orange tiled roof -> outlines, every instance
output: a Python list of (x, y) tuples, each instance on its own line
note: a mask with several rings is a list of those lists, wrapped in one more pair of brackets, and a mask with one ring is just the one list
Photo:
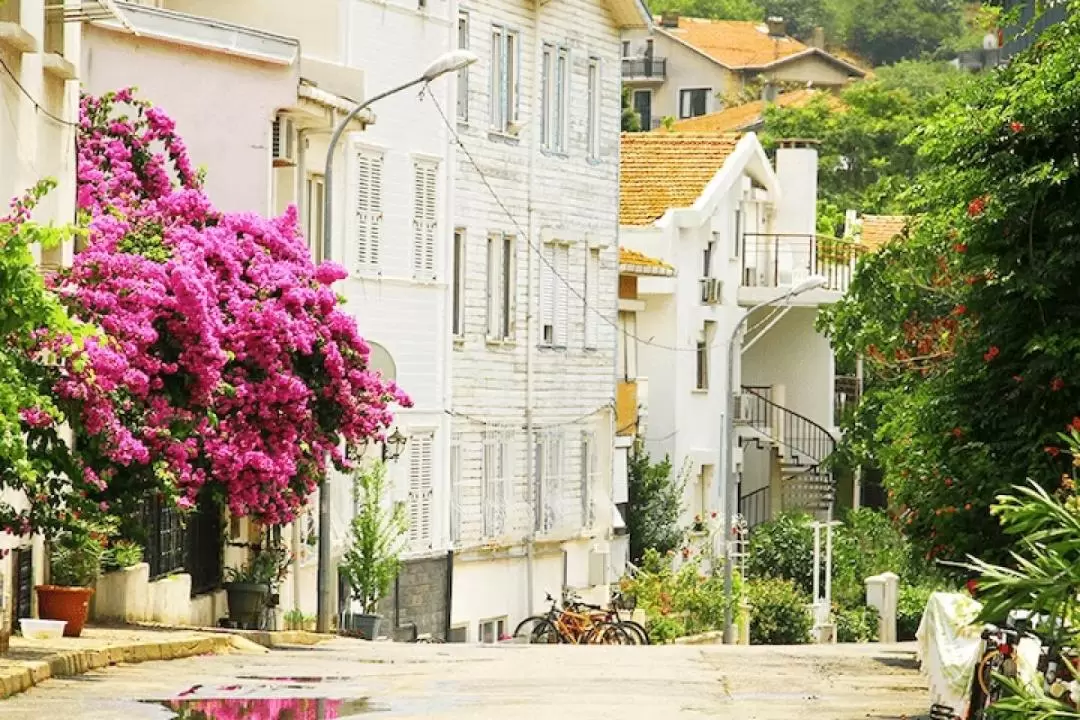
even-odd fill
[(876, 250), (902, 234), (910, 220), (909, 216), (895, 215), (863, 215), (861, 233), (859, 242), (870, 250)]
[(665, 274), (674, 273), (674, 267), (664, 261), (650, 257), (640, 252), (623, 247), (619, 247), (619, 260), (620, 266), (635, 266), (645, 268), (654, 268), (658, 271), (662, 271)]
[(660, 218), (670, 208), (691, 207), (734, 150), (739, 139), (739, 135), (708, 133), (623, 133), (621, 140), (620, 173), (620, 225), (645, 226)]
[(680, 17), (678, 28), (661, 28), (682, 40), (723, 65), (734, 68), (763, 65), (807, 50), (808, 46), (790, 37), (776, 39), (769, 36), (767, 28), (764, 24), (751, 21), (730, 21)]
[[(678, 27), (661, 27), (661, 18), (655, 18), (660, 30), (681, 40), (724, 66), (735, 69), (760, 67), (811, 50), (809, 46), (789, 36), (771, 37), (765, 24), (752, 21), (715, 20), (702, 18), (680, 17)], [(839, 62), (847, 62), (823, 52), (828, 57), (832, 57)]]
[[(763, 99), (728, 108), (709, 114), (677, 121), (671, 126), (671, 132), (731, 132), (748, 130), (761, 123), (765, 107)], [(834, 110), (843, 105), (842, 101), (833, 94), (809, 89), (804, 89), (778, 95), (774, 103), (781, 107), (801, 107), (806, 105), (816, 96), (823, 96)], [(654, 132), (665, 132), (665, 128), (660, 128)]]

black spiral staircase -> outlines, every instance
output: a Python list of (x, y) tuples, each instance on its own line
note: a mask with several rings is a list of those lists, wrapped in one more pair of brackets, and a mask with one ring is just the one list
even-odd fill
[[(836, 449), (836, 440), (828, 430), (810, 419), (771, 400), (771, 388), (743, 386), (736, 423), (747, 430), (739, 433), (741, 447), (750, 444), (762, 449), (776, 448), (782, 473), (782, 509), (786, 511), (800, 510), (826, 520), (836, 496), (835, 480), (827, 462)], [(768, 519), (769, 509), (766, 500), (770, 491), (766, 488), (740, 498), (740, 512), (751, 526)]]

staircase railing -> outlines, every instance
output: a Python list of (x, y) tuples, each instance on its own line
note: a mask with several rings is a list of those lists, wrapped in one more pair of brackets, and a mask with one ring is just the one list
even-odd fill
[(792, 464), (811, 466), (821, 465), (835, 450), (836, 441), (827, 429), (806, 417), (772, 401), (760, 387), (743, 386), (742, 390), (747, 396), (746, 411), (747, 415), (745, 419), (748, 424), (759, 429), (765, 428), (771, 439), (784, 448)]

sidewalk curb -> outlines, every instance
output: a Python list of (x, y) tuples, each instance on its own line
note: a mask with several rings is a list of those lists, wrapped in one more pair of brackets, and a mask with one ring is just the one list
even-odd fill
[(677, 638), (672, 641), (673, 644), (682, 645), (723, 644), (723, 631), (711, 631), (705, 633)]
[(312, 646), (335, 639), (337, 635), (323, 634), (301, 630), (261, 631), (242, 630), (216, 627), (199, 627), (164, 625), (145, 623), (139, 623), (132, 626), (142, 628), (165, 631), (185, 631), (217, 636), (222, 635), (243, 638), (251, 642), (269, 649), (285, 646)]
[(210, 636), (159, 642), (147, 642), (104, 648), (61, 652), (39, 661), (14, 661), (19, 664), (0, 665), (0, 698), (6, 698), (22, 692), (51, 678), (67, 677), (118, 664), (132, 664), (150, 661), (170, 660), (242, 649), (242, 645), (233, 642), (233, 636), (223, 635), (218, 637)]

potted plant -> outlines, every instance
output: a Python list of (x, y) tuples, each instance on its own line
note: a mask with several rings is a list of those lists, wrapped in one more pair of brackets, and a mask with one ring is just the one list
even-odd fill
[(350, 545), (342, 560), (340, 572), (350, 589), (352, 599), (361, 605), (361, 613), (357, 615), (350, 613), (346, 615), (347, 627), (341, 629), (355, 631), (362, 637), (371, 640), (377, 638), (380, 619), (376, 612), (378, 603), (388, 593), (400, 567), (400, 555), (403, 549), (407, 526), (405, 510), (402, 504), (391, 504), (387, 496), (386, 469), (382, 462), (357, 469), (354, 479), (354, 498), (357, 511), (350, 528)]
[(51, 584), (35, 587), (38, 601), (38, 614), (41, 619), (66, 621), (64, 635), (68, 637), (80, 637), (89, 612), (90, 600), (94, 592), (93, 585), (100, 574), (109, 534), (108, 528), (99, 526), (89, 526), (62, 533), (52, 542), (50, 556)]
[(277, 606), (275, 591), (287, 572), (290, 559), (287, 549), (279, 543), (270, 542), (263, 546), (257, 546), (250, 561), (237, 568), (227, 568), (224, 588), (226, 592), (229, 618), (245, 629), (261, 629), (263, 616), (266, 609)]

